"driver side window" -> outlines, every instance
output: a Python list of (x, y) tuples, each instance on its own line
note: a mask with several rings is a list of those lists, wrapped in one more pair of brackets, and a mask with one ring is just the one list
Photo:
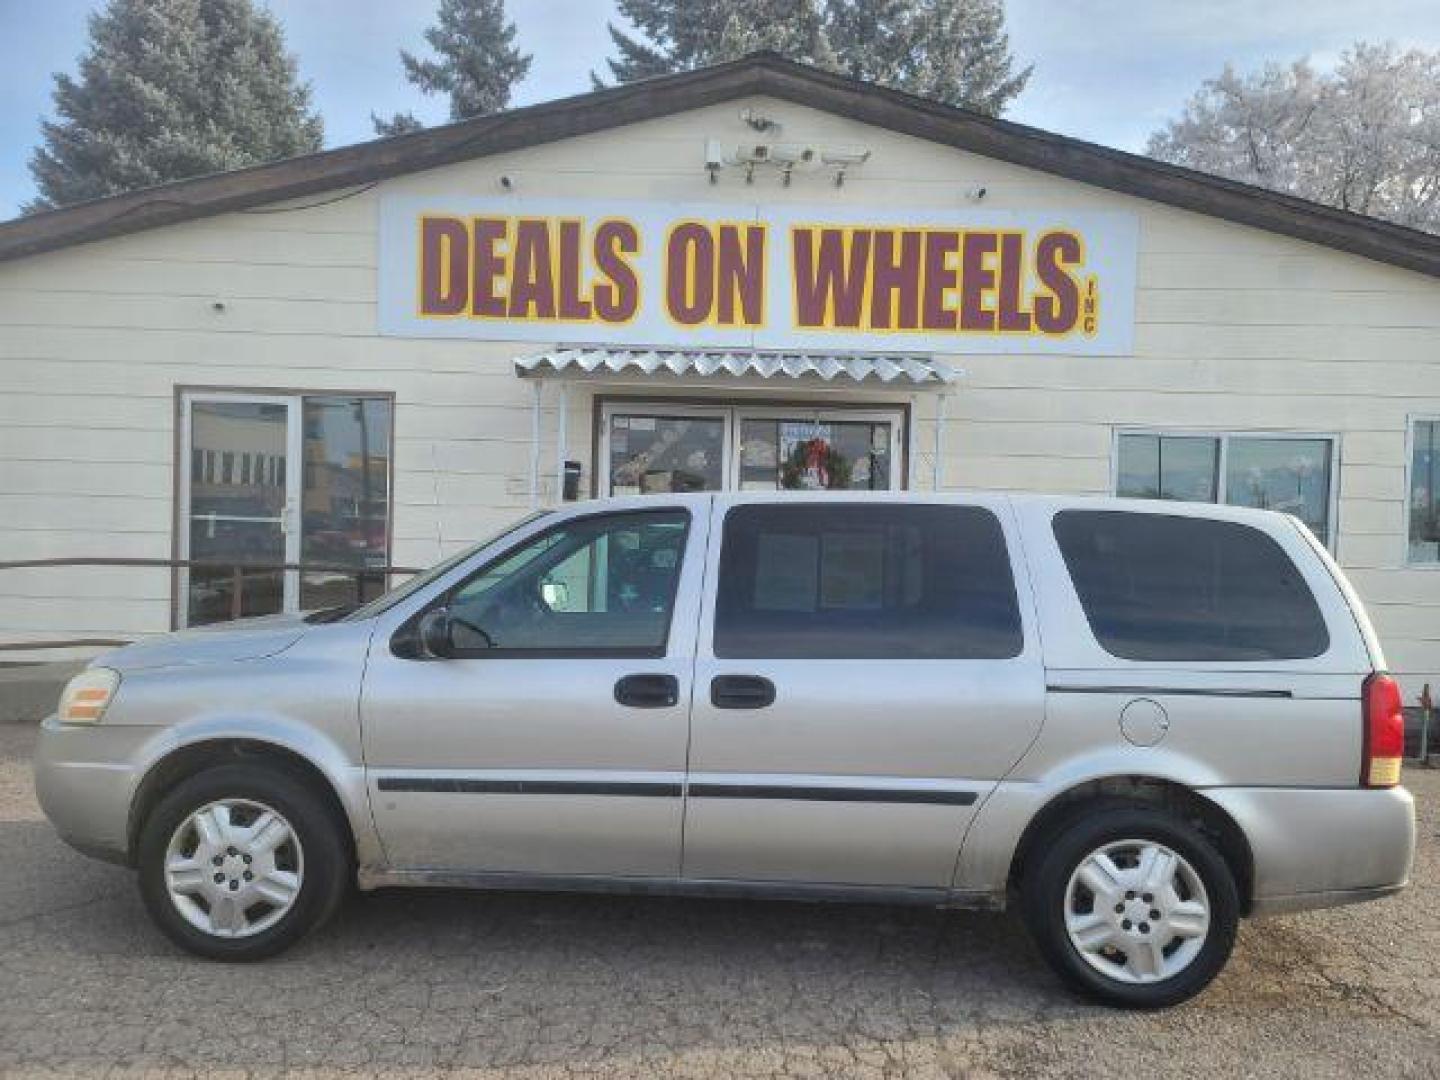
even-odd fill
[(448, 603), (456, 649), (463, 656), (547, 653), (664, 656), (690, 516), (680, 509), (603, 515), (573, 520), (540, 534), (461, 584), (451, 595)]

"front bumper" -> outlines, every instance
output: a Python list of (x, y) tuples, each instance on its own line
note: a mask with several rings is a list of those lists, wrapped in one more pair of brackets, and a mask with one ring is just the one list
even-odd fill
[(1253, 858), (1253, 909), (1256, 913), (1306, 910), (1378, 898), (1403, 889), (1409, 879), (1417, 842), (1413, 798), (1406, 789), (1213, 788), (1201, 792), (1229, 813), (1247, 836)]
[(42, 722), (34, 759), (35, 786), (41, 808), (65, 841), (85, 854), (114, 862), (129, 863), (128, 811), (140, 776), (134, 764), (138, 749), (155, 736), (156, 729), (137, 726), (65, 725), (52, 716)]

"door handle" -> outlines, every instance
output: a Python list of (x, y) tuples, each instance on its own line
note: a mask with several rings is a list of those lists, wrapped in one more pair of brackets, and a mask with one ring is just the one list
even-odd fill
[(722, 675), (714, 678), (711, 684), (711, 705), (719, 709), (756, 709), (768, 707), (775, 701), (776, 691), (773, 682), (767, 678), (751, 675)]
[(679, 683), (675, 676), (662, 673), (638, 673), (625, 676), (618, 680), (614, 688), (614, 697), (617, 703), (633, 708), (663, 708), (675, 706), (679, 699)]

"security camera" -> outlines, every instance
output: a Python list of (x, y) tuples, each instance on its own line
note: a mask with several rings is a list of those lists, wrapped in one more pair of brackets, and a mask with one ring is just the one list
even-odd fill
[(966, 197), (972, 201), (979, 202), (985, 198), (988, 192), (984, 185), (975, 185), (966, 190)]
[(757, 132), (771, 132), (780, 130), (780, 124), (771, 118), (761, 114), (756, 110), (748, 107), (740, 111), (738, 118)]
[(719, 173), (725, 163), (725, 157), (721, 143), (715, 139), (707, 139), (705, 147), (705, 167), (712, 185), (718, 183)]
[(777, 144), (769, 147), (769, 158), (773, 163), (789, 166), (807, 164), (815, 160), (816, 152), (814, 148), (797, 144)]

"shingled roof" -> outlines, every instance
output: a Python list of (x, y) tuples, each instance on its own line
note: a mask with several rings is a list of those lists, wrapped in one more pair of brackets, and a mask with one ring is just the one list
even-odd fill
[(302, 196), (339, 189), (671, 115), (747, 96), (766, 96), (839, 114), (865, 123), (1075, 181), (1319, 244), (1440, 278), (1440, 235), (1435, 235), (936, 102), (790, 61), (772, 53), (756, 53), (732, 62), (610, 88), (390, 138), (130, 192), (0, 223), (0, 261)]

